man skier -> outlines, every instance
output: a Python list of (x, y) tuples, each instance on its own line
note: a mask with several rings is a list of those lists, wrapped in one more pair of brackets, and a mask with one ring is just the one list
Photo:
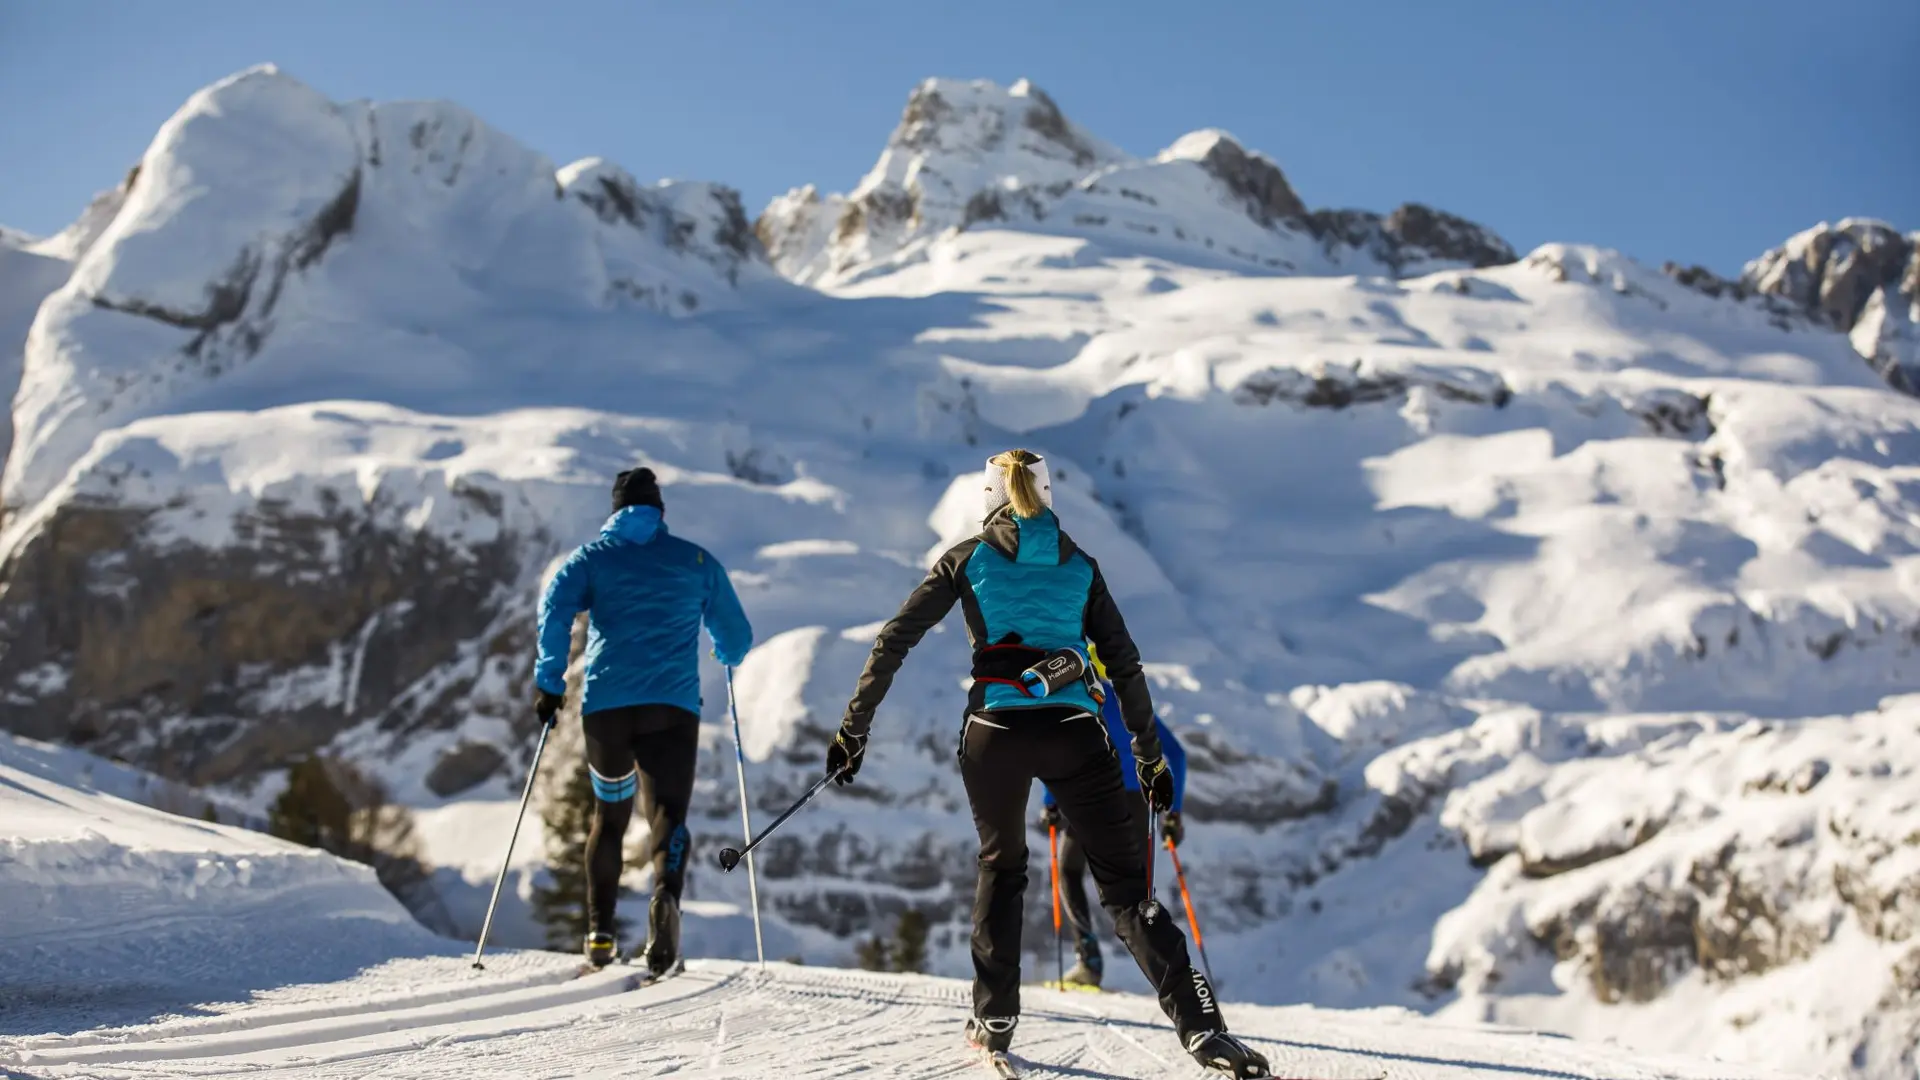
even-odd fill
[[(1103, 979), (1104, 965), (1098, 937), (1092, 921), (1083, 875), (1087, 867), (1087, 852), (1064, 821), (1051, 789), (1043, 786), (1042, 828), (1061, 830), (1058, 852), (1058, 873), (1066, 911), (1075, 935), (1076, 965), (1064, 974), (1062, 982), (1099, 987)], [(1151, 810), (1140, 788), (1128, 730), (1123, 719), (1117, 695), (1096, 649), (1090, 643), (1086, 651), (1104, 690), (1102, 714), (1111, 741), (1117, 753), (1121, 779), (1130, 795), (1134, 832), (1146, 837)], [(1154, 724), (1173, 783), (1172, 807), (1162, 817), (1162, 834), (1176, 847), (1184, 838), (1182, 812), (1186, 774), (1186, 756), (1177, 736), (1155, 715)]]
[(723, 566), (702, 547), (669, 534), (663, 520), (663, 500), (653, 471), (639, 468), (618, 473), (612, 489), (612, 511), (597, 539), (575, 550), (548, 584), (539, 611), (536, 712), (549, 727), (563, 704), (573, 621), (581, 610), (590, 614), (582, 711), (587, 760), (596, 803), (587, 843), (587, 961), (598, 967), (614, 961), (619, 948), (613, 932), (624, 836), (638, 795), (650, 831), (654, 884), (643, 956), (650, 975), (663, 976), (679, 963), (679, 902), (685, 879), (689, 834), (685, 822), (694, 782), (701, 704), (697, 637), (703, 620), (719, 662), (736, 667), (752, 645), (752, 630)]

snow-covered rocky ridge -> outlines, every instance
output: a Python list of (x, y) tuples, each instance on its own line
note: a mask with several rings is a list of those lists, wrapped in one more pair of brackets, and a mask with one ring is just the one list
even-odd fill
[(880, 159), (851, 194), (822, 196), (811, 185), (775, 199), (755, 225), (776, 267), (798, 281), (830, 285), (921, 259), (949, 232), (1002, 224), (1162, 251), (1175, 260), (1212, 262), (1242, 272), (1416, 274), (1455, 265), (1484, 266), (1513, 261), (1514, 253), (1505, 242), (1481, 226), (1418, 204), (1407, 204), (1387, 216), (1352, 210), (1309, 211), (1277, 165), (1218, 130), (1193, 131), (1150, 159), (1135, 159), (1071, 123), (1047, 94), (1024, 79), (1007, 89), (987, 82), (930, 79), (916, 88)]
[[(1489, 234), (1446, 218), (1353, 216), (1355, 244), (1303, 224), (1278, 169), (1212, 134), (1137, 160), (1081, 131), (1036, 92), (932, 83), (953, 116), (903, 125), (861, 191), (918, 199), (892, 218), (762, 216), (776, 277), (737, 213), (708, 185), (639, 186), (597, 161), (557, 170), (450, 105), (331, 105), (284, 76), (260, 70), (208, 89), (163, 130), (137, 174), (55, 241), (15, 246), (74, 269), (36, 310), (26, 349), (0, 539), (0, 726), (117, 754), (167, 775), (238, 791), (319, 745), (360, 757), (457, 839), (456, 870), (484, 888), (498, 853), (453, 822), (497, 822), (526, 762), (532, 602), (551, 560), (598, 527), (612, 472), (641, 460), (662, 474), (670, 526), (711, 547), (733, 571), (762, 641), (738, 676), (758, 814), (781, 808), (811, 778), (875, 628), (917, 580), (929, 552), (970, 528), (972, 476), (992, 448), (1029, 444), (1051, 457), (1065, 527), (1098, 556), (1153, 665), (1158, 701), (1193, 755), (1187, 862), (1228, 998), (1438, 1010), (1861, 1076), (1909, 1075), (1919, 1013), (1912, 955), (1914, 710), (1897, 696), (1920, 691), (1915, 492), (1920, 402), (1890, 390), (1836, 324), (1782, 306), (1830, 288), (1731, 290), (1580, 245), (1548, 245), (1515, 260)], [(973, 840), (950, 764), (964, 646), (957, 625), (923, 643), (889, 699), (861, 784), (821, 799), (759, 863), (776, 949), (832, 963), (908, 905), (933, 915), (938, 970), (961, 972)], [(719, 673), (711, 673), (696, 839), (701, 859), (738, 833)], [(742, 880), (697, 872), (692, 896), (715, 912), (745, 900)], [(351, 227), (312, 237), (359, 170)], [(209, 329), (140, 313), (234, 312)], [(966, 216), (979, 191), (999, 192), (1001, 216)], [(0, 298), (38, 289), (0, 264)], [(1786, 991), (1809, 977), (1842, 989), (1823, 998)], [(716, 929), (700, 945), (736, 951), (742, 937)]]

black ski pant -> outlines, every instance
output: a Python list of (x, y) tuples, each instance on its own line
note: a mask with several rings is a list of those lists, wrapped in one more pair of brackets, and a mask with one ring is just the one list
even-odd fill
[(618, 887), (622, 872), (624, 835), (633, 815), (636, 797), (649, 827), (655, 896), (668, 895), (677, 903), (683, 891), (690, 836), (685, 822), (694, 782), (699, 732), (699, 716), (674, 705), (650, 704), (595, 711), (584, 716), (587, 757), (596, 798), (587, 844), (588, 925), (596, 932), (613, 933)]
[[(1087, 852), (1070, 827), (1060, 830), (1058, 841), (1059, 876), (1064, 909), (1075, 937), (1077, 955), (1082, 959), (1099, 955), (1098, 932), (1093, 923), (1085, 880), (1088, 867)], [(1132, 818), (1131, 827), (1143, 838), (1142, 845), (1152, 843), (1148, 833), (1150, 817), (1146, 801), (1141, 791), (1127, 791)]]
[(1124, 788), (1115, 751), (1100, 718), (1070, 709), (1034, 708), (975, 713), (968, 718), (960, 739), (959, 764), (981, 842), (971, 944), (975, 969), (974, 1010), (979, 1017), (1011, 1017), (1019, 1015), (1023, 902), (1028, 879), (1027, 809), (1033, 780), (1045, 782), (1085, 853), (1102, 905), (1183, 1039), (1196, 1032), (1226, 1030), (1210, 985), (1190, 963), (1184, 936), (1166, 911), (1148, 898), (1145, 859), (1147, 838), (1129, 803), (1140, 798)]

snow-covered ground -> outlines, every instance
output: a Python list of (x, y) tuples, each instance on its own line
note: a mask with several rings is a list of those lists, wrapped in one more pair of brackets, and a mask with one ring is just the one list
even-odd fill
[(458, 945), (428, 933), (379, 885), (370, 869), (250, 830), (194, 820), (128, 800), (130, 774), (84, 754), (0, 735), (0, 988), (0, 1020), (9, 1036), (46, 1031), (75, 1030), (194, 1013), (282, 985), (285, 969), (303, 970), (309, 980), (349, 977), (362, 968), (402, 956), (455, 955)]
[[(1741, 288), (1706, 288), (1596, 248), (1552, 243), (1516, 259), (1490, 231), (1419, 206), (1384, 215), (1308, 210), (1273, 163), (1210, 131), (1137, 158), (1076, 127), (1035, 87), (928, 82), (855, 192), (777, 199), (753, 235), (725, 189), (681, 182), (646, 187), (597, 158), (557, 168), (452, 104), (337, 104), (264, 69), (209, 87), (161, 131), (136, 174), (51, 240), (0, 239), (0, 323), (32, 307), (0, 501), (0, 721), (20, 732), (97, 747), (257, 813), (289, 759), (321, 747), (355, 758), (419, 811), (419, 834), (454, 923), (476, 929), (532, 743), (526, 696), (533, 597), (555, 557), (596, 530), (613, 472), (643, 461), (661, 474), (670, 523), (728, 565), (761, 639), (737, 677), (755, 815), (764, 822), (809, 783), (877, 626), (970, 520), (980, 459), (1011, 444), (1048, 455), (1065, 528), (1099, 559), (1151, 664), (1157, 702), (1193, 761), (1186, 862), (1225, 996), (1246, 1003), (1406, 1009), (1874, 1080), (1913, 1076), (1920, 1029), (1920, 821), (1911, 796), (1920, 747), (1920, 401), (1889, 389), (1857, 340), (1901, 342), (1904, 293), (1879, 287), (1857, 338), (1788, 302), (1843, 294), (1810, 276), (1857, 234), (1893, 251), (1892, 229), (1812, 229)], [(889, 697), (860, 784), (821, 798), (760, 859), (771, 955), (833, 965), (909, 907), (932, 918), (931, 969), (962, 975), (973, 835), (950, 764), (965, 649), (957, 624), (923, 643)], [(709, 1070), (714, 1028), (769, 1044), (816, 1018), (772, 1015), (782, 995), (840, 1003), (875, 1026), (956, 992), (939, 984), (784, 971), (770, 984), (717, 964), (685, 1021)], [(688, 950), (711, 958), (749, 955), (745, 881), (707, 868), (739, 831), (723, 682), (708, 670)], [(354, 905), (371, 930), (318, 974), (270, 970), (281, 981), (332, 979), (370, 965), (400, 984), (457, 961), (458, 948)], [(1407, 1070), (1459, 1060), (1593, 1077), (1613, 1050), (1470, 1035), (1473, 1052), (1391, 1051)], [(528, 1030), (524, 1047), (455, 1030), (395, 1038), (419, 1057), (337, 1065), (345, 1076), (493, 1052), (555, 1055), (559, 1038)], [(1432, 1025), (1275, 1011), (1257, 1032), (1336, 1045), (1344, 1030), (1452, 1046)], [(537, 941), (524, 904), (543, 853), (537, 827), (523, 839), (499, 931), (503, 945)], [(1040, 1038), (1083, 1048), (1074, 1068), (1124, 1073), (1141, 1062), (1069, 1025)], [(557, 1006), (568, 1021), (624, 1032), (641, 997)], [(214, 985), (254, 991), (242, 959), (185, 935)], [(950, 1050), (885, 1026), (871, 1040), (931, 1062)], [(547, 771), (578, 766), (577, 730), (567, 724)]]
[[(643, 989), (629, 967), (577, 978), (578, 962), (566, 955), (496, 949), (478, 972), (461, 943), (435, 938), (410, 921), (362, 868), (254, 833), (184, 819), (93, 789), (86, 754), (0, 739), (0, 808), (12, 837), (0, 845), (0, 1074), (38, 1079), (245, 1075), (286, 1077), (836, 1076), (855, 1071), (902, 1077), (964, 1075), (975, 1069), (958, 1038), (971, 988), (957, 980), (696, 960), (682, 977)], [(1509, 1028), (1444, 1024), (1397, 1009), (1357, 1013), (1237, 1007), (1229, 1020), (1290, 1075), (1446, 1080), (1494, 1071), (1517, 1078), (1618, 1077), (1654, 1078), (1763, 1077), (1763, 1071), (1634, 1055)], [(1029, 990), (1017, 1049), (1045, 1075), (1095, 1077), (1196, 1076), (1150, 998), (1063, 993)]]
[[(988, 1075), (967, 1050), (958, 1032), (971, 1007), (969, 985), (957, 980), (727, 961), (695, 961), (684, 976), (636, 990), (632, 974), (620, 968), (574, 980), (570, 961), (530, 959), (530, 965), (512, 974), (473, 973), (458, 959), (371, 972), (364, 979), (319, 987), (291, 987), (273, 1002), (218, 1016), (66, 1036), (0, 1037), (0, 1061), (47, 1080), (237, 1075), (338, 1080), (497, 1077), (836, 1077), (854, 1074), (910, 1078)], [(1514, 1080), (1785, 1080), (1790, 1074), (1755, 1067), (1661, 1057), (1549, 1037), (1525, 1029), (1448, 1025), (1391, 1008), (1357, 1013), (1240, 1006), (1228, 1011), (1234, 1030), (1273, 1060), (1277, 1075), (1333, 1080), (1465, 1080), (1496, 1075)], [(1014, 1051), (1032, 1076), (1114, 1080), (1208, 1076), (1183, 1055), (1153, 1000), (1131, 995), (1093, 995), (1029, 989)]]

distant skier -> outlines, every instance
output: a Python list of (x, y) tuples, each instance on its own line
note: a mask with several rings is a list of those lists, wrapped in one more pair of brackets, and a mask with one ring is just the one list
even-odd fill
[(589, 612), (583, 716), (590, 779), (596, 799), (587, 845), (587, 960), (598, 967), (615, 960), (619, 947), (613, 932), (624, 836), (638, 795), (650, 830), (654, 879), (643, 958), (651, 975), (664, 975), (679, 963), (679, 902), (684, 884), (689, 834), (685, 823), (694, 781), (699, 731), (698, 634), (704, 620), (721, 664), (737, 666), (752, 645), (752, 630), (723, 566), (700, 546), (667, 534), (659, 486), (651, 469), (621, 471), (613, 484), (612, 511), (597, 539), (575, 550), (548, 585), (540, 607), (535, 710), (549, 726), (563, 705), (572, 625), (579, 611)]
[(948, 550), (880, 633), (826, 758), (827, 771), (847, 784), (862, 765), (872, 720), (909, 650), (959, 602), (974, 652), (971, 687), (959, 749), (959, 765), (980, 840), (972, 941), (975, 975), (973, 1015), (965, 1026), (968, 1040), (1003, 1063), (1020, 1011), (1022, 905), (1028, 866), (1026, 810), (1033, 780), (1046, 782), (1084, 849), (1103, 904), (1192, 1057), (1208, 1068), (1237, 1077), (1267, 1077), (1267, 1060), (1229, 1034), (1208, 979), (1189, 962), (1185, 937), (1146, 890), (1145, 830), (1139, 827), (1087, 677), (1033, 685), (1032, 674), (1076, 669), (1083, 642), (1093, 641), (1106, 662), (1132, 744), (1140, 784), (1156, 810), (1170, 810), (1175, 786), (1155, 728), (1152, 702), (1138, 652), (1097, 565), (1061, 529), (1053, 510), (1047, 467), (1040, 457), (1018, 448), (990, 458), (986, 468), (983, 531)]
[[(1097, 931), (1093, 924), (1083, 877), (1088, 865), (1086, 850), (1065, 823), (1051, 789), (1043, 788), (1042, 828), (1052, 826), (1061, 830), (1058, 854), (1059, 874), (1064, 906), (1075, 935), (1076, 964), (1063, 975), (1063, 982), (1099, 987), (1103, 981), (1104, 964)], [(1102, 715), (1118, 757), (1121, 779), (1130, 794), (1129, 806), (1134, 816), (1131, 828), (1138, 834), (1148, 833), (1150, 808), (1141, 791), (1120, 704), (1096, 648), (1089, 646), (1087, 654), (1104, 689)], [(1174, 783), (1171, 807), (1162, 817), (1162, 834), (1176, 846), (1184, 840), (1182, 813), (1186, 775), (1186, 755), (1180, 741), (1156, 714), (1153, 724)]]

